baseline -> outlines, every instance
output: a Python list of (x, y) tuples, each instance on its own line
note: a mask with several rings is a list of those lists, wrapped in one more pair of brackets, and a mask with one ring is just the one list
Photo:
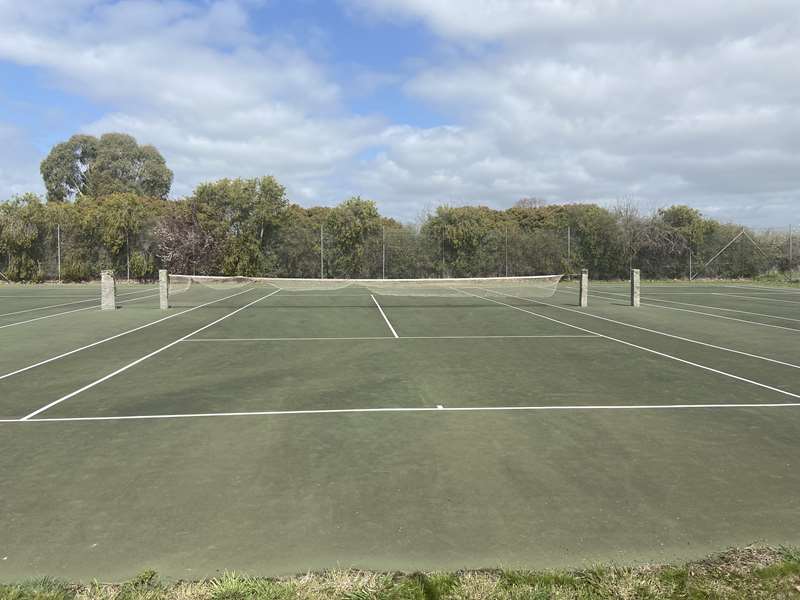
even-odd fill
[(656, 410), (720, 409), (799, 408), (800, 403), (729, 403), (725, 404), (673, 404), (651, 405), (568, 405), (564, 406), (548, 405), (526, 406), (474, 407), (451, 407), (440, 405), (433, 407), (398, 407), (376, 408), (324, 409), (274, 411), (259, 411), (208, 413), (188, 413), (149, 415), (135, 415), (80, 417), (47, 417), (27, 419), (0, 419), (0, 423), (43, 423), (66, 422), (147, 420), (220, 417), (269, 416), (286, 416), (336, 414), (399, 413), (488, 412), (515, 411), (567, 411)]

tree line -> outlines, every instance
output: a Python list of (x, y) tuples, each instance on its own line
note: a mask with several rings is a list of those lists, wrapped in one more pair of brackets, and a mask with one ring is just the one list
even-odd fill
[[(46, 199), (28, 193), (0, 204), (0, 271), (8, 280), (34, 282), (55, 279), (81, 281), (96, 278), (101, 269), (113, 269), (120, 276), (140, 280), (153, 279), (160, 267), (176, 273), (287, 277), (395, 278), (492, 276), (573, 273), (587, 267), (595, 278), (625, 278), (631, 268), (640, 268), (644, 277), (663, 278), (712, 277), (752, 277), (768, 272), (790, 272), (787, 235), (756, 233), (736, 224), (720, 223), (685, 205), (675, 205), (645, 216), (630, 201), (608, 208), (594, 204), (550, 204), (526, 198), (504, 211), (481, 206), (441, 206), (408, 224), (380, 214), (374, 201), (352, 196), (335, 206), (303, 207), (289, 201), (285, 188), (272, 176), (248, 179), (226, 179), (200, 184), (189, 197), (167, 200), (173, 175), (158, 151), (122, 134), (107, 134), (98, 138), (80, 135), (54, 147), (40, 167), (47, 191)], [(725, 251), (705, 266), (723, 246), (736, 239)]]

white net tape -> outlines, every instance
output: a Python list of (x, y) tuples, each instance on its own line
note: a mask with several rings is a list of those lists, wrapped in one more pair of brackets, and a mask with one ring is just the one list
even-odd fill
[(544, 298), (553, 296), (563, 275), (551, 275), (511, 277), (455, 278), (431, 279), (316, 279), (206, 276), (184, 275), (170, 275), (170, 294), (188, 290), (194, 285), (220, 290), (254, 287), (267, 287), (292, 292), (337, 292), (346, 288), (380, 295), (403, 296), (463, 296), (465, 292), (491, 292), (526, 298)]

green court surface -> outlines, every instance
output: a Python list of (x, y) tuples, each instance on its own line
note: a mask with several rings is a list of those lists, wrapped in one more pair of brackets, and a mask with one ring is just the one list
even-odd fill
[(150, 567), (170, 577), (197, 578), (224, 570), (269, 575), (347, 566), (387, 570), (578, 566), (596, 562), (640, 562), (692, 558), (747, 542), (800, 545), (800, 289), (740, 284), (643, 284), (641, 308), (629, 307), (626, 284), (592, 283), (589, 308), (579, 308), (577, 287), (567, 281), (551, 298), (523, 299), (471, 287), (449, 297), (374, 296), (357, 286), (329, 292), (279, 292), (259, 287), (195, 290), (160, 312), (155, 286), (118, 285), (118, 311), (99, 311), (99, 286), (0, 286), (0, 581), (41, 575), (118, 580)]

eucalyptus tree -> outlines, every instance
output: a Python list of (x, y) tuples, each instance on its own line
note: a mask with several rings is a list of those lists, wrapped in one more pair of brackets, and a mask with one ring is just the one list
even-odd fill
[(100, 138), (81, 134), (73, 135), (69, 140), (55, 145), (40, 165), (40, 171), (44, 181), (49, 202), (62, 202), (72, 200), (80, 196), (102, 197), (114, 193), (128, 193), (157, 198), (166, 198), (171, 186), (173, 175), (159, 151), (152, 145), (139, 145), (132, 136), (120, 133), (105, 133)]

